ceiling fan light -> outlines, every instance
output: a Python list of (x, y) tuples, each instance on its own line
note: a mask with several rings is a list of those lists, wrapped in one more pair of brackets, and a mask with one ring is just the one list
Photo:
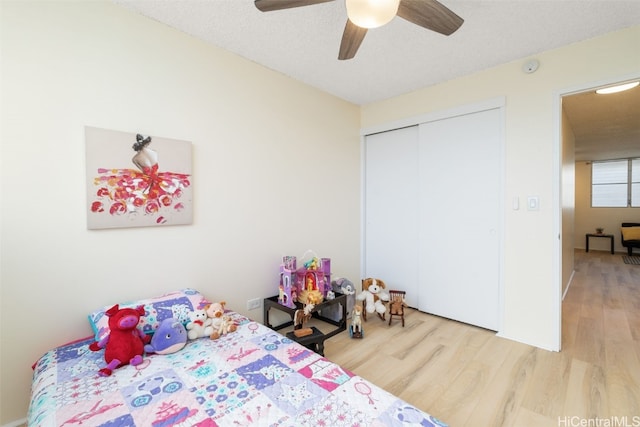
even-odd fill
[(363, 28), (374, 28), (379, 27), (388, 23), (396, 16), (399, 6), (400, 0), (345, 0), (348, 19), (354, 24)]
[(640, 83), (640, 82), (636, 81), (637, 82), (633, 82), (624, 84), (597, 89), (596, 92), (598, 94), (610, 94), (620, 92), (631, 89), (639, 85)]

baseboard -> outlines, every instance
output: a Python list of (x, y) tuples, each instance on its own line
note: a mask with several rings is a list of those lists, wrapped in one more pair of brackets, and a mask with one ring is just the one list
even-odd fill
[(0, 427), (26, 427), (27, 420), (26, 418), (22, 418), (24, 419), (16, 420), (8, 423)]

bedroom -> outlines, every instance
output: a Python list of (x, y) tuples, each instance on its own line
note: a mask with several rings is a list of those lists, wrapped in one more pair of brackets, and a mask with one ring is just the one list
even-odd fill
[[(437, 111), (505, 95), (507, 102), (506, 196), (538, 193), (544, 202), (553, 200), (553, 94), (602, 81), (614, 81), (638, 74), (637, 44), (640, 33), (638, 26), (538, 55), (547, 68), (531, 80), (519, 72), (519, 61), (361, 108), (273, 72), (106, 2), (29, 4), (3, 2), (2, 188), (1, 425), (25, 417), (32, 363), (48, 348), (90, 333), (86, 313), (107, 303), (190, 286), (254, 318), (260, 313), (245, 310), (246, 300), (272, 295), (278, 262), (283, 254), (305, 251), (311, 242), (316, 253), (331, 257), (335, 274), (356, 279), (360, 273), (360, 129), (431, 111)], [(195, 199), (194, 225), (156, 229), (131, 228), (106, 232), (86, 231), (84, 125), (192, 141)], [(550, 203), (544, 203), (537, 217), (506, 213), (504, 335), (545, 349), (557, 346), (557, 327), (550, 295), (557, 290), (538, 285), (554, 282), (554, 268), (550, 265), (554, 217)], [(314, 188), (328, 199), (311, 209), (303, 201), (311, 197)], [(17, 326), (25, 310), (38, 313)]]

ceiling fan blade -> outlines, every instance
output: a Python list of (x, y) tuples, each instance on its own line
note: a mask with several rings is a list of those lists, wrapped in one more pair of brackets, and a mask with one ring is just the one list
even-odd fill
[(263, 12), (286, 9), (307, 6), (318, 4), (335, 0), (255, 0), (254, 3), (257, 9)]
[(448, 36), (457, 30), (462, 24), (464, 20), (445, 6), (436, 0), (401, 0), (398, 9), (397, 15), (404, 19), (417, 25)]
[(338, 60), (345, 60), (353, 58), (358, 50), (367, 32), (367, 29), (358, 26), (354, 24), (349, 20), (347, 20), (341, 42)]

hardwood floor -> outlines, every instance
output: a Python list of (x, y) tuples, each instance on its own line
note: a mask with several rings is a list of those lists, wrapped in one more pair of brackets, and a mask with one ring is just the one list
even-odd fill
[(570, 288), (563, 302), (562, 352), (551, 352), (497, 337), (493, 332), (408, 309), (405, 316), (406, 327), (397, 322), (389, 326), (377, 318), (370, 318), (364, 324), (365, 337), (361, 340), (349, 338), (348, 332), (340, 334), (325, 342), (325, 353), (328, 358), (448, 423), (452, 426), (554, 426), (558, 427), (587, 426), (640, 426), (640, 266), (623, 264), (622, 254), (576, 251), (576, 271)]

